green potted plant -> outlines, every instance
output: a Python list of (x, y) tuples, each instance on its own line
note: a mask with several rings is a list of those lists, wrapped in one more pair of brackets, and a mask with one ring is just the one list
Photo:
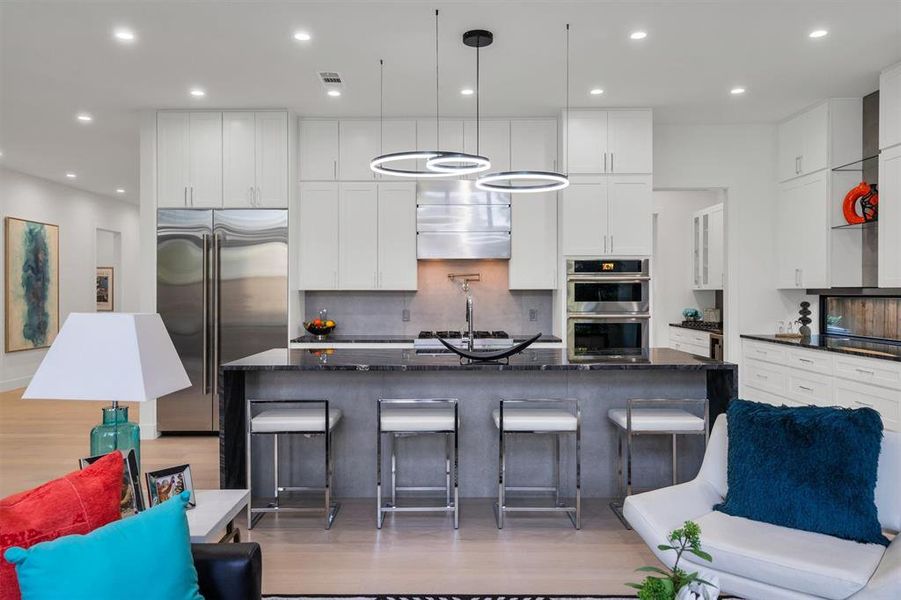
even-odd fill
[(660, 551), (676, 551), (676, 558), (671, 571), (652, 566), (640, 567), (637, 571), (653, 573), (657, 575), (649, 575), (640, 583), (629, 583), (628, 585), (638, 590), (639, 600), (714, 600), (719, 595), (718, 580), (708, 581), (701, 579), (697, 572), (689, 573), (678, 567), (683, 553), (688, 552), (701, 559), (709, 562), (713, 561), (711, 555), (701, 549), (700, 534), (700, 527), (692, 521), (686, 521), (683, 526), (671, 532), (668, 537), (668, 544), (657, 545)]

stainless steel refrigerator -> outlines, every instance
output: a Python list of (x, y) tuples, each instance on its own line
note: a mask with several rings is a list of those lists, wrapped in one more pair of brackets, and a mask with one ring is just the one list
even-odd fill
[(218, 365), (258, 352), (287, 345), (288, 214), (286, 210), (158, 210), (157, 257), (157, 307), (192, 382), (192, 387), (160, 398), (157, 404), (158, 429), (162, 432), (192, 432), (217, 431), (219, 427)]

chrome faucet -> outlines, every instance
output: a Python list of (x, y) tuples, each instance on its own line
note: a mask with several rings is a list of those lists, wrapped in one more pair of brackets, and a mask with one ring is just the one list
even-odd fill
[(474, 332), (473, 299), (471, 289), (470, 282), (481, 281), (480, 273), (452, 273), (447, 276), (452, 282), (458, 279), (462, 280), (461, 289), (466, 294), (466, 305), (465, 318), (468, 329), (468, 334), (466, 342), (466, 348), (470, 351), (474, 350)]

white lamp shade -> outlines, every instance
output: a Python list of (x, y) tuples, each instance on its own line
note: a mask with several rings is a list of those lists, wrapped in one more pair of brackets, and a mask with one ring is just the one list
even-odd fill
[(190, 386), (190, 381), (159, 314), (101, 313), (72, 313), (67, 318), (22, 397), (29, 399), (122, 401), (147, 401)]

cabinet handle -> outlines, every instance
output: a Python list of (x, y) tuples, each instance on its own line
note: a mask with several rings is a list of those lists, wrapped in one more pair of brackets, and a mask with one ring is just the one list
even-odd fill
[(610, 172), (613, 173), (615, 172), (614, 165), (614, 154), (612, 151), (610, 154)]
[(607, 251), (607, 236), (605, 233), (604, 238), (604, 252), (606, 255)]
[(864, 406), (866, 407), (873, 408), (873, 404), (858, 400), (852, 400), (853, 404)]
[(609, 252), (612, 253), (614, 252), (614, 237), (612, 233), (610, 236), (610, 248)]
[(860, 373), (870, 375), (875, 375), (875, 371), (858, 367), (854, 369)]
[(761, 374), (757, 373), (759, 374), (756, 374), (757, 377), (764, 380), (768, 379), (768, 376)]
[(604, 173), (608, 172), (607, 171), (607, 152), (604, 152)]
[(258, 186), (256, 189), (257, 197), (257, 205), (258, 207), (262, 207), (262, 195), (261, 190)]
[(185, 186), (184, 189), (184, 206), (188, 207), (187, 190), (187, 186)]
[(801, 385), (798, 386), (798, 388), (803, 390), (812, 392), (813, 390), (814, 389), (807, 386)]
[(249, 187), (249, 197), (250, 205), (253, 206), (255, 205), (254, 190), (253, 186)]
[(337, 179), (337, 160), (333, 160), (333, 179)]
[(193, 207), (194, 207), (194, 190), (193, 186), (190, 186), (190, 206)]
[(800, 155), (799, 158), (799, 167), (798, 171), (800, 173), (798, 174), (803, 173), (803, 155)]
[(802, 358), (797, 359), (801, 362), (811, 364), (815, 362), (810, 359)]

